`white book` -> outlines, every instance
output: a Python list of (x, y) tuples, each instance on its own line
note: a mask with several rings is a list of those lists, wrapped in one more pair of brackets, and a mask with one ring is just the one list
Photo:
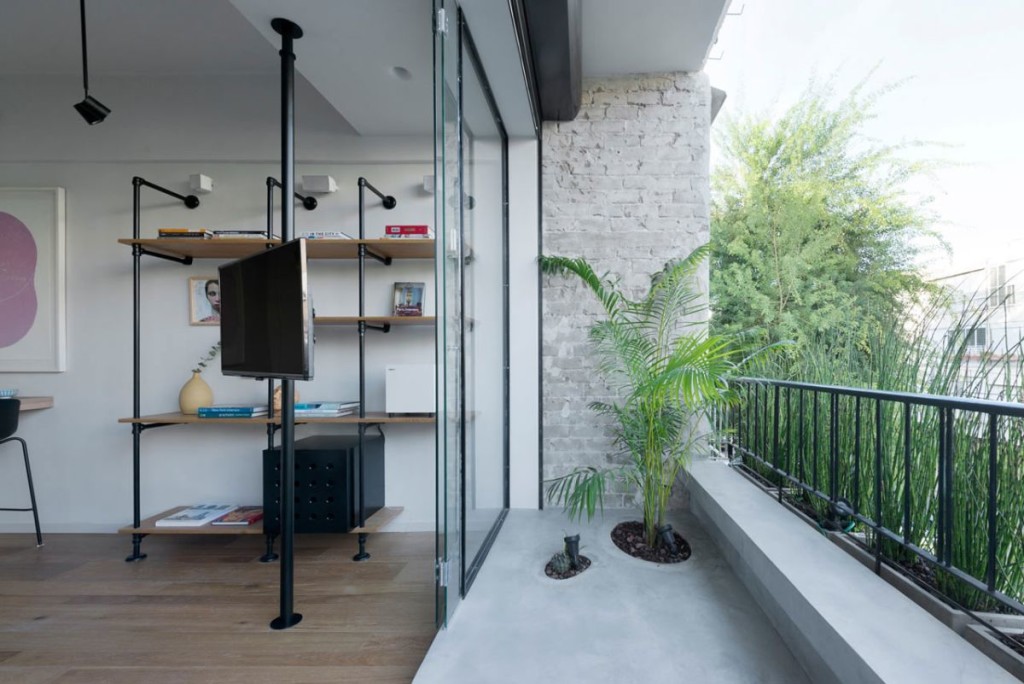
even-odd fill
[(185, 509), (164, 518), (155, 521), (155, 527), (199, 527), (237, 508), (237, 505), (227, 504), (199, 504)]

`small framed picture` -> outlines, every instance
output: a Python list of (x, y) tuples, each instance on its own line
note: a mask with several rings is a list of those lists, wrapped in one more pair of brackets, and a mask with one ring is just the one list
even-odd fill
[(188, 278), (190, 325), (204, 326), (209, 325), (220, 325), (220, 310), (221, 304), (219, 280), (215, 275), (205, 277), (192, 277)]
[(394, 287), (394, 299), (393, 316), (422, 316), (423, 312), (425, 283), (420, 282), (395, 282)]

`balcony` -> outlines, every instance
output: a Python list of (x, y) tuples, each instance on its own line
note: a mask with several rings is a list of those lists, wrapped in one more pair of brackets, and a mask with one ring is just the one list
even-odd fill
[[(731, 432), (721, 458), (694, 462), (686, 482), (690, 506), (671, 522), (690, 539), (695, 555), (679, 566), (654, 566), (625, 556), (612, 545), (608, 532), (617, 521), (638, 518), (638, 513), (615, 509), (582, 530), (584, 552), (595, 564), (581, 576), (560, 582), (544, 577), (543, 564), (570, 525), (560, 511), (513, 512), (476, 584), (446, 632), (437, 637), (414, 681), (624, 681), (1003, 682), (1021, 675), (1020, 665), (1006, 641), (1016, 630), (1015, 567), (1003, 567), (1009, 544), (1019, 544), (1016, 508), (999, 491), (1016, 491), (1016, 466), (1009, 445), (1024, 411), (1022, 405), (753, 380), (743, 385), (741, 405), (721, 421)], [(908, 557), (942, 577), (936, 586), (999, 615), (950, 608), (897, 570)], [(787, 499), (824, 511), (821, 524), (802, 515)]]

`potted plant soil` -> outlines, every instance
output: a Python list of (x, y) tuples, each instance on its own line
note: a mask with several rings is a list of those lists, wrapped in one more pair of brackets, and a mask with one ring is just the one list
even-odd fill
[(563, 537), (563, 551), (554, 554), (545, 567), (545, 574), (549, 577), (555, 579), (567, 579), (580, 574), (589, 568), (592, 563), (590, 559), (580, 554), (579, 549), (580, 536), (577, 534)]

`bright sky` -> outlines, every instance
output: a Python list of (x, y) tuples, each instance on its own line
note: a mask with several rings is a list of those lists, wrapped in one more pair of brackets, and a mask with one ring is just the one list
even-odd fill
[(822, 81), (832, 77), (838, 97), (877, 67), (867, 89), (906, 79), (910, 81), (880, 100), (867, 134), (885, 144), (914, 140), (942, 143), (924, 156), (952, 163), (911, 189), (934, 197), (933, 208), (942, 221), (938, 228), (954, 250), (951, 258), (942, 253), (931, 254), (925, 268), (936, 276), (1024, 255), (1024, 221), (1021, 217), (1024, 179), (1024, 0), (733, 0), (729, 12), (743, 14), (726, 17), (706, 68), (713, 85), (728, 92), (721, 116), (739, 112), (781, 112), (794, 102), (813, 76)]

